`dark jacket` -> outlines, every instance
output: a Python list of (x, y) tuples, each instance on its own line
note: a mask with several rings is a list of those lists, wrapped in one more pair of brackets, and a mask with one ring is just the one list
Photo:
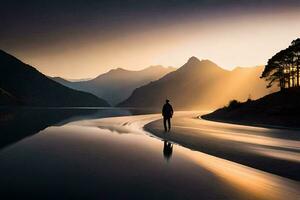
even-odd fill
[(173, 114), (173, 109), (171, 105), (172, 104), (166, 103), (165, 103), (162, 110), (162, 115), (166, 118), (171, 118)]

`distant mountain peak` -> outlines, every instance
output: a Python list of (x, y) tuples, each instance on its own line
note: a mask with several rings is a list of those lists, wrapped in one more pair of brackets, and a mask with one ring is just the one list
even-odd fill
[(217, 64), (213, 62), (212, 61), (207, 59), (203, 59), (201, 60), (194, 56), (192, 57), (190, 57), (187, 62), (186, 65), (194, 65), (192, 66), (197, 65), (212, 65), (217, 66)]
[[(112, 73), (112, 72), (117, 73), (126, 72), (130, 72), (128, 73), (133, 72), (133, 73), (136, 72), (145, 72), (149, 71), (164, 70), (172, 70), (172, 67), (166, 68), (164, 66), (160, 65), (152, 65), (150, 66), (140, 70), (129, 70), (122, 68), (118, 67), (120, 68), (115, 68), (110, 70), (108, 73)], [(104, 75), (102, 74), (98, 76)]]
[(215, 63), (207, 59), (200, 60), (195, 57), (191, 57), (186, 63), (175, 71), (166, 75), (159, 79), (148, 84), (135, 89), (127, 99), (119, 104), (119, 106), (130, 107), (151, 107), (160, 108), (166, 96), (172, 100), (172, 104), (178, 109), (193, 109), (197, 108), (206, 109), (211, 109), (225, 105), (232, 99), (244, 100), (248, 98), (250, 93), (252, 98), (256, 98), (260, 97), (268, 92), (263, 81), (259, 77), (262, 71), (245, 68), (245, 72), (238, 70), (238, 73), (233, 73), (220, 67)]
[(215, 63), (207, 59), (200, 60), (196, 57), (192, 56), (194, 57), (189, 58), (189, 60), (180, 68), (179, 69), (183, 71), (192, 72), (194, 70), (206, 70), (217, 69), (217, 70), (221, 69), (224, 70)]
[(193, 64), (196, 63), (200, 63), (201, 62), (197, 57), (193, 56), (189, 58), (187, 63)]
[(101, 74), (97, 77), (95, 78), (101, 77), (103, 75), (111, 74), (115, 74), (116, 73), (117, 74), (129, 71), (123, 68), (117, 67), (119, 68), (116, 68), (112, 69), (107, 72), (103, 74)]
[(57, 78), (52, 79), (68, 87), (81, 91), (85, 91), (93, 94), (108, 101), (112, 104), (115, 105), (120, 102), (123, 101), (130, 96), (133, 90), (151, 82), (151, 81), (155, 81), (161, 78), (167, 74), (176, 70), (175, 68), (169, 67), (164, 67), (160, 65), (153, 65), (143, 69), (133, 70), (121, 68), (115, 68), (108, 71), (102, 74), (91, 80), (85, 81), (75, 82), (71, 82), (67, 81)]

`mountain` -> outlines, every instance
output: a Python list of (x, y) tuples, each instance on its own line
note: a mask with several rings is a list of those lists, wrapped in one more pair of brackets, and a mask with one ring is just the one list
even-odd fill
[(59, 77), (55, 77), (52, 79), (68, 87), (78, 90), (89, 92), (97, 96), (106, 100), (113, 105), (115, 105), (128, 98), (134, 89), (154, 81), (175, 70), (175, 68), (170, 67), (166, 68), (161, 66), (151, 66), (139, 71), (133, 71), (127, 70), (120, 68), (114, 69), (95, 78), (91, 80), (87, 81), (74, 82), (68, 81)]
[(195, 57), (191, 57), (186, 64), (177, 70), (166, 75), (158, 80), (136, 89), (128, 99), (118, 105), (122, 107), (161, 107), (167, 97), (171, 102), (174, 105), (175, 109), (211, 109), (226, 105), (231, 99), (245, 100), (250, 96), (255, 99), (271, 92), (267, 89), (266, 89), (264, 81), (259, 78), (264, 67), (244, 68), (237, 68), (232, 71), (225, 70), (209, 60), (200, 60)]
[(291, 88), (283, 91), (274, 93), (266, 96), (254, 101), (247, 101), (242, 103), (235, 101), (231, 102), (229, 106), (222, 108), (217, 110), (212, 113), (202, 116), (204, 119), (220, 121), (228, 122), (232, 123), (253, 125), (264, 126), (278, 126), (293, 127), (300, 128), (300, 88)]
[(107, 102), (91, 94), (74, 90), (64, 86), (48, 78), (31, 66), (26, 64), (9, 54), (1, 50), (0, 51), (0, 105), (5, 105), (18, 104), (28, 106), (48, 106), (52, 107), (73, 106), (110, 106)]

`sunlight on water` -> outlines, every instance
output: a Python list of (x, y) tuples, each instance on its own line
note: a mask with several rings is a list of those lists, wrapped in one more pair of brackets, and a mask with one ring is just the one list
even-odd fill
[(274, 200), (299, 199), (300, 195), (299, 189), (300, 189), (299, 185), (295, 182), (290, 180), (264, 172), (251, 168), (232, 162), (202, 153), (198, 152), (189, 152), (184, 149), (180, 149), (180, 151), (200, 166), (207, 169), (221, 178), (225, 182), (230, 185), (244, 197), (251, 197), (255, 199), (263, 199), (267, 200), (271, 199)]
[(74, 124), (83, 126), (87, 126), (103, 128), (107, 129), (113, 132), (123, 133), (140, 134), (144, 134), (148, 132), (144, 131), (142, 127), (149, 122), (157, 120), (161, 118), (161, 114), (153, 114), (151, 115), (145, 115), (131, 116), (117, 117), (92, 120), (89, 120), (72, 123)]
[[(137, 193), (147, 199), (155, 199), (165, 197), (175, 199), (212, 199), (247, 200), (251, 199), (266, 200), (298, 200), (300, 196), (299, 191), (299, 183), (295, 181), (268, 173), (211, 155), (183, 147), (166, 140), (159, 139), (143, 129), (146, 124), (162, 117), (160, 114), (144, 115), (117, 117), (77, 121), (60, 126), (52, 126), (1, 151), (0, 156), (1, 165), (0, 166), (1, 184), (8, 188), (5, 192), (18, 191), (28, 191), (39, 194), (55, 195), (52, 190), (62, 188), (63, 192), (57, 196), (71, 195), (65, 191), (71, 190), (73, 195), (88, 194), (95, 198), (104, 195), (119, 197), (125, 194), (132, 198)], [(254, 151), (297, 161), (297, 153), (291, 154), (281, 150), (266, 151), (264, 147), (259, 148), (252, 145), (244, 145)], [(179, 116), (188, 114), (183, 112), (175, 115)], [(19, 179), (11, 179), (12, 175)], [(42, 181), (46, 186), (40, 185)], [(235, 137), (232, 133), (229, 137)]]
[[(241, 195), (242, 199), (283, 200), (295, 200), (300, 198), (299, 185), (294, 181), (278, 176), (258, 170), (229, 161), (203, 153), (189, 150), (178, 145), (176, 148), (176, 152), (184, 155), (201, 167), (205, 168), (219, 177), (225, 183), (232, 186), (233, 190)], [(115, 124), (116, 120), (120, 124), (129, 126), (131, 132), (142, 132), (142, 127), (149, 122), (159, 118), (156, 114), (149, 116), (141, 116), (127, 117), (109, 118), (101, 120), (97, 120), (89, 123), (94, 124)], [(223, 138), (251, 143), (257, 143), (267, 145), (281, 145), (287, 147), (292, 147), (294, 148), (300, 145), (296, 142), (277, 139), (267, 141), (271, 138), (262, 137), (246, 136), (239, 134), (233, 134), (227, 135), (223, 132), (215, 135)], [(283, 152), (276, 151), (268, 152), (274, 156)], [(291, 157), (290, 159), (298, 159), (295, 153), (295, 157)], [(115, 130), (121, 130), (115, 127)], [(126, 130), (128, 130), (127, 126)]]

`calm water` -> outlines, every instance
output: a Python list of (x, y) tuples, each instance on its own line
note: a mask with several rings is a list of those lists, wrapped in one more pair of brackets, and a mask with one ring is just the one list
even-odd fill
[[(141, 128), (146, 124), (161, 117), (153, 114), (146, 115), (128, 116), (143, 112), (113, 109), (97, 110), (93, 109), (87, 110), (60, 109), (42, 110), (25, 109), (21, 111), (6, 111), (1, 113), (1, 134), (5, 139), (1, 140), (0, 163), (0, 187), (1, 195), (7, 199), (17, 198), (30, 199), (36, 198), (43, 199), (297, 199), (299, 185), (292, 181), (199, 152), (193, 151), (152, 136)], [(112, 118), (114, 116), (125, 116)]]

